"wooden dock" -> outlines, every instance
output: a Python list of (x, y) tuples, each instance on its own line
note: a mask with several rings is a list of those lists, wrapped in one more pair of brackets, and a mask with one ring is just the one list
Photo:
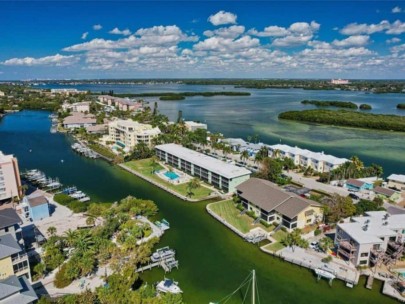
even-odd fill
[(374, 277), (373, 275), (369, 275), (367, 280), (366, 287), (366, 288), (371, 290), (373, 286)]
[(136, 272), (143, 272), (147, 270), (150, 270), (155, 267), (162, 267), (165, 272), (166, 273), (171, 272), (171, 271), (174, 267), (178, 268), (178, 261), (176, 261), (173, 257), (171, 258), (170, 258), (153, 263), (151, 263), (142, 267), (137, 269)]

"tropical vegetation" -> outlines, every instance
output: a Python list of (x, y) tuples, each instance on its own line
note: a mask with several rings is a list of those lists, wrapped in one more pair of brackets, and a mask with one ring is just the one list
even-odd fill
[(304, 100), (300, 102), (305, 105), (309, 104), (312, 105), (314, 105), (320, 107), (337, 107), (341, 108), (358, 109), (357, 105), (356, 104), (352, 102), (336, 101), (331, 101), (313, 100)]

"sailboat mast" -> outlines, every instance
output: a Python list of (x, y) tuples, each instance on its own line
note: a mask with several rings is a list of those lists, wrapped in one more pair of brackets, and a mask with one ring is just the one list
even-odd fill
[(252, 304), (255, 304), (255, 297), (256, 291), (255, 289), (256, 283), (255, 270), (252, 270)]

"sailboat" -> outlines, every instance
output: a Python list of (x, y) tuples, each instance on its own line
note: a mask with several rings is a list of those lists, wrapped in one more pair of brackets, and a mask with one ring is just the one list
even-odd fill
[(249, 302), (247, 302), (249, 290), (251, 290), (251, 301), (250, 303), (253, 304), (260, 303), (259, 293), (258, 292), (256, 274), (255, 270), (252, 270), (250, 273), (236, 290), (219, 301), (215, 302), (209, 302), (209, 304), (219, 304), (228, 302), (231, 297), (235, 295), (238, 291), (247, 286), (247, 288), (243, 298), (242, 304), (245, 303), (247, 304)]

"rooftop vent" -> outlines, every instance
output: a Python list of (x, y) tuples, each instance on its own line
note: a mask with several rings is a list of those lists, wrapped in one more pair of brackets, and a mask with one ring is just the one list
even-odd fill
[(386, 221), (382, 224), (385, 226), (388, 225), (388, 221)]
[(363, 231), (367, 231), (368, 227), (368, 225), (366, 225), (362, 227)]

